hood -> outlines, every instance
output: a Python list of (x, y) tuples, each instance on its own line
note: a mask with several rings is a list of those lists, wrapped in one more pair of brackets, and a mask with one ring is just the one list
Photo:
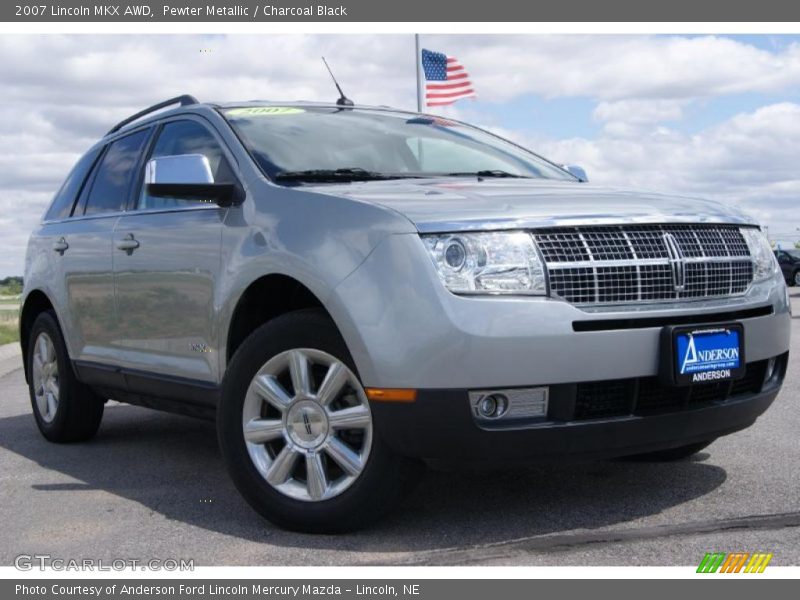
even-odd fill
[(719, 223), (756, 224), (752, 219), (737, 209), (707, 200), (602, 187), (584, 183), (548, 180), (447, 178), (418, 180), (412, 179), (309, 186), (306, 190), (377, 204), (400, 213), (412, 221), (420, 232), (439, 232), (461, 230), (481, 230), (631, 223)]

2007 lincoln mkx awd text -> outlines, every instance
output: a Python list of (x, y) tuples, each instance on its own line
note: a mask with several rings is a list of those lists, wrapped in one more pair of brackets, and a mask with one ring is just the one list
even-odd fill
[(283, 527), (308, 531), (343, 531), (365, 525), (394, 506), (425, 458), (501, 463), (643, 455), (655, 461), (689, 457), (718, 437), (750, 426), (778, 395), (788, 361), (790, 306), (786, 286), (769, 244), (757, 224), (738, 211), (707, 201), (590, 186), (581, 168), (558, 166), (509, 141), (454, 120), (390, 109), (303, 103), (206, 104), (184, 95), (157, 105), (119, 123), (78, 161), (29, 240), (20, 335), (34, 416), (43, 436), (56, 443), (85, 440), (96, 434), (107, 398), (216, 420), (221, 451), (236, 486), (257, 512)]

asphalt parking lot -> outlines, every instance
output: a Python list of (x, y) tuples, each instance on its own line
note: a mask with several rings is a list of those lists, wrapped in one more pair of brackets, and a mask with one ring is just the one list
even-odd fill
[(260, 519), (239, 496), (224, 471), (212, 424), (114, 403), (109, 405), (99, 434), (92, 442), (79, 445), (49, 445), (35, 430), (21, 369), (0, 377), (0, 565), (11, 565), (18, 554), (47, 554), (62, 558), (193, 558), (196, 565), (527, 564), (536, 565), (696, 565), (707, 551), (774, 552), (773, 565), (800, 565), (800, 410), (800, 291), (792, 291), (795, 305), (791, 359), (786, 385), (771, 409), (752, 428), (722, 439), (688, 461), (666, 464), (615, 461), (487, 472), (429, 470), (401, 510), (368, 531), (338, 536), (313, 536), (283, 532)]

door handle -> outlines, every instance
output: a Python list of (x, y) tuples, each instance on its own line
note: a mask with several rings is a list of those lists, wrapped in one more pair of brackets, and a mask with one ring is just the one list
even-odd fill
[(117, 243), (116, 247), (121, 250), (125, 251), (130, 256), (135, 249), (139, 248), (140, 244), (134, 237), (133, 234), (129, 233), (121, 240)]
[(64, 252), (69, 248), (69, 244), (66, 241), (64, 237), (62, 237), (53, 243), (53, 250), (63, 256)]

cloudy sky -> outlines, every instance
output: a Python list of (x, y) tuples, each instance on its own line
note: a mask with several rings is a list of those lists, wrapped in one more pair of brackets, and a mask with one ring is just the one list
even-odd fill
[[(771, 236), (785, 240), (799, 239), (800, 212), (800, 36), (523, 36), (427, 35), (422, 46), (458, 57), (470, 72), (479, 97), (437, 112), (465, 119), (523, 143), (553, 160), (583, 165), (593, 182), (708, 197), (746, 208), (770, 228)], [(349, 96), (360, 103), (415, 108), (413, 39), (412, 35), (114, 36), (9, 35), (0, 37), (0, 261), (0, 276), (22, 274), (26, 239), (76, 158), (115, 122), (149, 104), (184, 92), (205, 100), (334, 100), (336, 96), (319, 57), (325, 54)]]

